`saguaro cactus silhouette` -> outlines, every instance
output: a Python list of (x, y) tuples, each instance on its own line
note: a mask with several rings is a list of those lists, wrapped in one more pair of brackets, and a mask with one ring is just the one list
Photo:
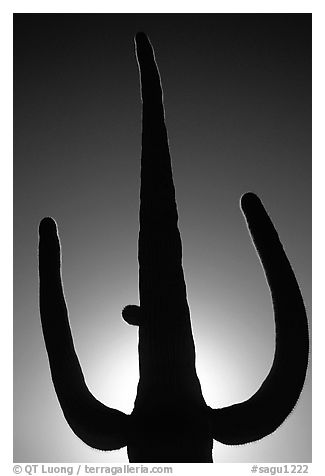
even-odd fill
[(195, 351), (182, 264), (182, 251), (168, 143), (159, 73), (151, 44), (145, 34), (138, 33), (135, 40), (140, 73), (143, 110), (142, 117), (141, 189), (140, 196), (140, 227), (138, 247), (140, 304), (126, 306), (121, 313), (126, 321), (139, 327), (139, 363), (140, 375), (134, 407), (131, 416), (107, 407), (98, 401), (87, 388), (73, 344), (61, 280), (60, 244), (54, 219), (45, 218), (40, 222), (39, 233), (40, 312), (43, 330), (54, 386), (65, 417), (73, 431), (90, 446), (104, 450), (112, 450), (127, 446), (129, 462), (212, 462), (213, 439), (229, 445), (251, 442), (274, 432), (293, 409), (303, 387), (308, 360), (309, 345), (307, 319), (301, 294), (293, 272), (275, 229), (259, 198), (251, 192), (241, 198), (241, 205), (249, 230), (265, 271), (272, 297), (276, 329), (276, 344), (274, 362), (268, 375), (257, 392), (246, 401), (225, 408), (213, 409), (205, 403), (195, 366)]

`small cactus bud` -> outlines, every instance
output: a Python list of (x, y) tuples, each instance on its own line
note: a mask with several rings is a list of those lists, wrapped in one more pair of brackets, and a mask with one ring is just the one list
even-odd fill
[(135, 305), (127, 305), (122, 311), (122, 316), (125, 321), (129, 324), (132, 325), (139, 326), (139, 325), (141, 321), (141, 310), (139, 306)]

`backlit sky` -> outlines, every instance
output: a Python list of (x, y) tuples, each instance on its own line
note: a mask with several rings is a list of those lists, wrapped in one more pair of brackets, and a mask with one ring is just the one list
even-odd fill
[[(88, 447), (75, 436), (64, 419), (52, 385), (39, 319), (37, 253), (39, 220), (46, 215), (56, 219), (63, 249), (63, 279), (75, 344), (89, 389), (103, 403), (128, 413), (132, 411), (138, 377), (137, 330), (121, 320), (121, 309), (127, 304), (138, 304), (137, 252), (141, 134), (141, 107), (139, 81), (133, 39), (136, 31), (146, 31), (152, 42), (161, 74), (183, 247), (183, 261), (197, 355), (197, 370), (207, 404), (217, 409), (249, 398), (264, 380), (272, 363), (274, 347), (274, 325), (270, 294), (239, 208), (239, 198), (248, 189), (258, 194), (272, 217), (300, 285), (310, 319), (311, 304), (311, 16), (288, 14), (118, 14), (48, 15), (16, 14), (14, 24), (14, 458), (15, 462), (127, 462), (126, 448), (116, 452), (99, 452)], [(214, 442), (213, 462), (311, 462), (311, 373), (294, 412), (274, 434), (250, 445), (230, 447)]]

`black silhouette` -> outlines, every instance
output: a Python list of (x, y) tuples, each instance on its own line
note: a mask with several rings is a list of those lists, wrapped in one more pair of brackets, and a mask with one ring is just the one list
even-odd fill
[(143, 107), (139, 246), (138, 250), (139, 270), (140, 306), (126, 306), (121, 314), (128, 323), (139, 326), (139, 350), (140, 376), (134, 408), (131, 416), (107, 407), (95, 399), (86, 386), (74, 348), (60, 276), (60, 245), (55, 222), (49, 217), (41, 221), (39, 233), (40, 310), (43, 330), (54, 386), (66, 419), (73, 431), (90, 446), (104, 450), (113, 450), (127, 445), (129, 462), (212, 462), (213, 439), (226, 444), (240, 444), (259, 439), (275, 431), (293, 409), (303, 387), (308, 360), (309, 345), (307, 320), (303, 301), (293, 272), (271, 221), (258, 197), (250, 192), (241, 198), (241, 207), (265, 272), (272, 296), (276, 327), (276, 347), (273, 365), (269, 374), (257, 392), (247, 401), (224, 408), (213, 410), (205, 403), (195, 368), (195, 351), (183, 272), (181, 240), (177, 224), (178, 219), (159, 74), (151, 45), (145, 34), (136, 34), (136, 52), (140, 70)]

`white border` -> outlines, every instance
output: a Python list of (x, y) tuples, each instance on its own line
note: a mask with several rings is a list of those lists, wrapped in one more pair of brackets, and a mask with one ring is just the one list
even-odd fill
[[(323, 447), (322, 429), (324, 393), (323, 376), (324, 356), (320, 353), (324, 345), (324, 311), (323, 296), (324, 278), (322, 272), (324, 237), (324, 199), (323, 192), (325, 175), (324, 170), (324, 93), (325, 76), (324, 71), (324, 36), (325, 22), (323, 2), (319, 1), (217, 1), (213, 2), (201, 0), (197, 2), (190, 1), (152, 2), (117, 2), (93, 0), (89, 1), (28, 1), (19, 0), (10, 2), (2, 2), (0, 15), (1, 53), (1, 137), (2, 145), (0, 181), (1, 201), (1, 248), (2, 252), (1, 297), (5, 301), (1, 313), (1, 365), (2, 387), (1, 398), (3, 421), (1, 435), (2, 473), (12, 475), (12, 16), (13, 12), (28, 13), (96, 13), (228, 13), (313, 13), (313, 257), (313, 306), (314, 310), (313, 339), (313, 461), (308, 474), (322, 474), (321, 466)], [(242, 474), (249, 473), (250, 465), (226, 464), (219, 465), (217, 470), (214, 462), (214, 471), (218, 470), (223, 474)], [(206, 465), (193, 465), (193, 473), (201, 472), (210, 473)], [(187, 468), (182, 471), (182, 465), (178, 465), (173, 474), (192, 473)]]

